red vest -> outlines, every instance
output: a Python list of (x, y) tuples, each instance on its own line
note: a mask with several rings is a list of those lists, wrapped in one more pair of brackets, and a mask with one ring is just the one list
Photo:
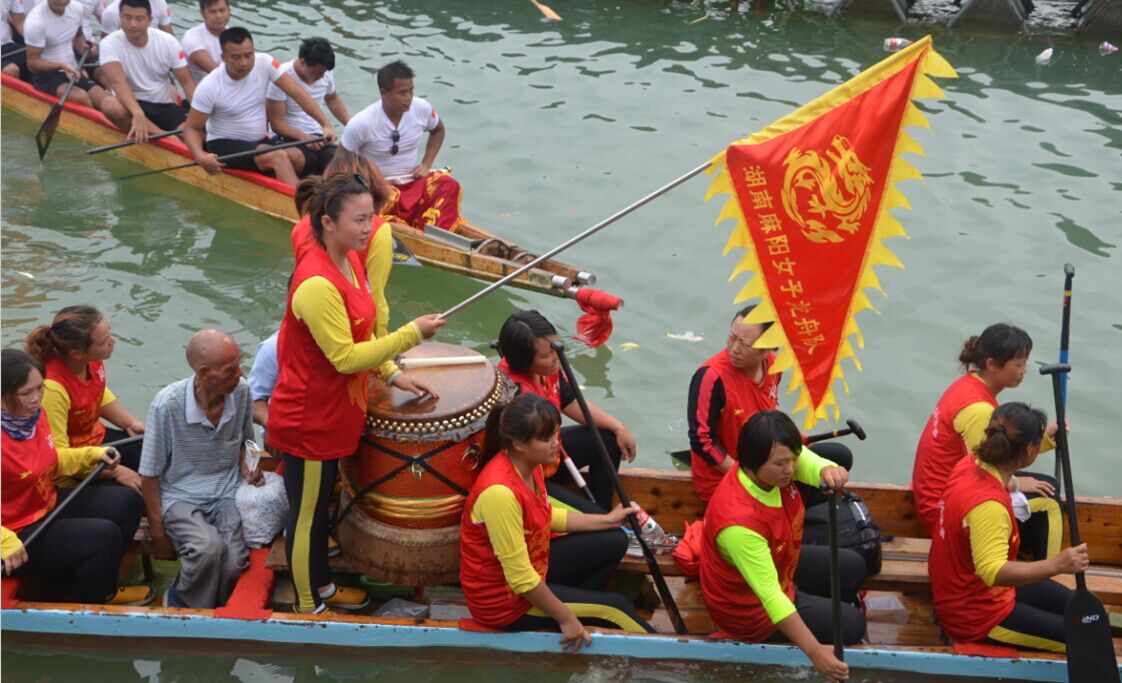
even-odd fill
[(299, 285), (311, 277), (325, 276), (341, 295), (347, 312), (354, 344), (369, 341), (375, 324), (376, 309), (370, 294), (366, 274), (357, 254), (351, 251), (347, 256), (359, 286), (348, 281), (331, 260), (324, 248), (316, 243), (297, 264), (278, 341), (278, 379), (270, 400), (266, 437), (269, 445), (292, 455), (313, 460), (330, 460), (354, 454), (363, 430), (367, 408), (369, 370), (346, 375), (339, 373), (321, 350), (305, 323), (297, 319), (292, 311), (292, 297)]
[(473, 485), (465, 504), (461, 524), (460, 580), (464, 595), (473, 619), (480, 624), (493, 628), (503, 627), (519, 619), (531, 609), (529, 601), (512, 590), (506, 580), (502, 566), (492, 547), (484, 524), (472, 522), (471, 512), (480, 494), (488, 487), (496, 484), (505, 486), (513, 491), (522, 511), (524, 534), (531, 564), (544, 582), (548, 571), (551, 511), (541, 467), (535, 468), (533, 477), (537, 493), (528, 488), (505, 452), (499, 452), (488, 462)]
[[(513, 371), (504, 357), (498, 365), (499, 369), (511, 379), (519, 388), (519, 393), (525, 393), (536, 394), (550, 401), (560, 412), (561, 408), (560, 373), (550, 376), (543, 376), (541, 382), (527, 374)], [(553, 462), (542, 466), (544, 477), (549, 478), (554, 476), (560, 466), (561, 457), (559, 449), (558, 458)]]
[(912, 487), (913, 497), (919, 520), (926, 534), (933, 534), (937, 523), (938, 507), (945, 486), (955, 465), (969, 453), (964, 439), (954, 428), (955, 417), (968, 405), (981, 402), (989, 402), (996, 410), (997, 404), (996, 398), (987, 385), (976, 376), (967, 374), (955, 381), (943, 394), (930, 417), (917, 447), (913, 472)]
[(54, 507), (56, 500), (55, 478), (58, 464), (58, 455), (51, 436), (46, 410), (42, 410), (33, 435), (27, 440), (12, 439), (7, 433), (2, 433), (2, 457), (0, 461), (0, 483), (3, 493), (0, 503), (0, 516), (3, 526), (13, 531), (18, 532), (42, 518)]
[(1008, 560), (1016, 560), (1020, 542), (1009, 493), (998, 479), (977, 465), (972, 458), (961, 458), (954, 467), (940, 502), (936, 528), (929, 556), (929, 568), (934, 605), (941, 625), (948, 635), (959, 641), (980, 641), (985, 639), (992, 628), (1005, 619), (1015, 607), (1015, 589), (1007, 586), (988, 586), (976, 575), (970, 543), (970, 530), (962, 526), (963, 519), (973, 508), (991, 499), (1003, 503), (1012, 522)]
[(753, 592), (736, 567), (721, 556), (716, 541), (719, 532), (730, 526), (741, 526), (760, 534), (767, 540), (782, 590), (793, 601), (795, 597), (794, 575), (801, 549), (804, 519), (804, 504), (797, 488), (793, 483), (780, 490), (782, 508), (768, 507), (751, 495), (739, 480), (736, 467), (723, 476), (705, 512), (701, 551), (700, 584), (705, 605), (714, 621), (720, 628), (737, 638), (752, 642), (764, 642), (775, 632), (777, 627), (771, 620), (757, 595)]
[[(313, 246), (319, 246), (314, 237), (309, 216), (305, 215), (293, 227), (290, 235), (295, 262), (299, 264), (303, 258)], [(381, 227), (387, 223), (386, 219), (380, 216), (375, 216), (372, 220), (373, 229), (364, 249), (357, 252), (364, 269), (370, 247), (376, 234)]]
[(87, 371), (90, 379), (83, 379), (77, 376), (57, 355), (45, 364), (48, 378), (59, 383), (68, 393), (70, 400), (70, 407), (67, 420), (67, 434), (71, 448), (98, 445), (104, 441), (105, 427), (100, 421), (100, 408), (106, 385), (104, 365), (102, 361), (95, 361), (88, 364)]
[[(738, 437), (741, 428), (754, 413), (765, 410), (776, 410), (778, 406), (778, 390), (781, 374), (767, 374), (774, 359), (774, 354), (768, 354), (764, 364), (764, 379), (762, 385), (756, 383), (744, 371), (732, 366), (727, 349), (723, 349), (704, 363), (701, 367), (710, 368), (718, 374), (721, 379), (726, 399), (721, 415), (718, 439), (729, 457), (733, 458), (735, 467)], [(723, 475), (696, 453), (691, 454), (691, 471), (695, 489), (702, 502), (710, 500)]]

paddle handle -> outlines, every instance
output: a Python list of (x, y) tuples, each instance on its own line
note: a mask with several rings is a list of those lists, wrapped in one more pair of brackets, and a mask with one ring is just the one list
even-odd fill
[(828, 504), (828, 516), (829, 562), (831, 597), (831, 624), (835, 657), (840, 661), (844, 661), (844, 651), (841, 624), (840, 579), (839, 573), (837, 520), (838, 514), (838, 495), (836, 490), (830, 490)]
[[(242, 158), (255, 156), (273, 151), (312, 144), (324, 141), (325, 137), (321, 135), (315, 137), (283, 143), (276, 145), (253, 149), (217, 157), (217, 161), (221, 163)], [(199, 165), (199, 161), (193, 161), (170, 167), (121, 176), (117, 180), (124, 180), (189, 168)]]
[[(1071, 301), (1074, 276), (1075, 272), (1072, 264), (1068, 263), (1064, 265), (1065, 280), (1064, 285), (1059, 356), (1059, 363), (1064, 364), (1069, 363), (1069, 346)], [(1067, 383), (1067, 374), (1063, 372), (1060, 376), (1060, 400), (1066, 407)], [(1057, 496), (1063, 497), (1064, 487), (1060, 472), (1061, 466), (1057, 458), (1054, 474), (1060, 485), (1060, 491), (1057, 491)], [(1058, 422), (1062, 426), (1064, 423)]]
[[(1067, 436), (1065, 410), (1062, 396), (1061, 377), (1070, 372), (1071, 366), (1065, 363), (1057, 363), (1040, 367), (1040, 374), (1051, 375), (1056, 413), (1057, 428), (1055, 437), (1057, 456), (1061, 465), (1064, 485), (1067, 493), (1066, 503), (1072, 547), (1082, 544), (1078, 526), (1075, 495), (1071, 470), (1069, 445)], [(1078, 590), (1086, 590), (1086, 581), (1083, 572), (1077, 572), (1075, 576)]]
[[(626, 508), (632, 508), (630, 500), (604, 444), (601, 434), (594, 421), (589, 407), (566, 355), (562, 344), (557, 340), (550, 344), (559, 359), (563, 371), (571, 387), (603, 465), (609, 476), (622, 506)], [(637, 514), (633, 512), (626, 517), (642, 549), (657, 590), (676, 632), (683, 635), (687, 633), (685, 625), (653, 552), (643, 537)]]
[(24, 548), (29, 547), (67, 506), (71, 503), (86, 486), (101, 473), (106, 465), (104, 461), (98, 463), (91, 473), (78, 485), (64, 501), (55, 507), (39, 526), (23, 543)]
[[(113, 150), (137, 144), (134, 140), (129, 139), (124, 141), (98, 147), (88, 149), (84, 154), (91, 155)], [(177, 135), (182, 134), (182, 128), (176, 130), (163, 132), (155, 135), (150, 136), (146, 139), (149, 142)]]
[(63, 94), (58, 101), (56, 106), (60, 108), (67, 102), (73, 88), (77, 81), (81, 76), (81, 71), (91, 51), (91, 48), (88, 44), (81, 56), (74, 71), (74, 75), (69, 80), (67, 86)]

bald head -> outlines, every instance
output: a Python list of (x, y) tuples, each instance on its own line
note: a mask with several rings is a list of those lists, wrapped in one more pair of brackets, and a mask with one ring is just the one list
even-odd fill
[(192, 370), (198, 371), (201, 366), (211, 366), (220, 365), (228, 361), (229, 357), (233, 355), (240, 357), (240, 351), (231, 337), (225, 333), (215, 329), (204, 329), (194, 334), (187, 345), (186, 352), (187, 361)]

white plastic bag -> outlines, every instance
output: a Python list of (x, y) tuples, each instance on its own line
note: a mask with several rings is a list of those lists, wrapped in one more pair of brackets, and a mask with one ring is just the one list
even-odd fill
[(271, 543), (286, 524), (289, 508), (283, 477), (273, 472), (264, 472), (265, 483), (261, 486), (254, 486), (243, 482), (236, 491), (235, 502), (242, 519), (243, 533), (247, 546), (251, 548), (262, 547)]

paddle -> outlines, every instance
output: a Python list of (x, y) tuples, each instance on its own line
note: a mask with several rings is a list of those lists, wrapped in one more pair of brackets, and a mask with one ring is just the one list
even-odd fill
[(39, 156), (41, 163), (45, 156), (59, 123), (64, 106), (68, 99), (76, 82), (80, 77), (83, 66), (92, 49), (88, 44), (86, 49), (82, 54), (63, 94), (52, 107), (43, 123), (35, 136)]
[(840, 661), (844, 661), (844, 651), (841, 624), (840, 580), (838, 554), (838, 537), (837, 524), (838, 506), (837, 491), (824, 484), (822, 489), (829, 489), (828, 516), (829, 562), (831, 597), (831, 626), (835, 657)]
[(553, 9), (537, 0), (531, 0), (532, 4), (548, 19), (554, 21), (558, 21), (562, 20), (562, 17), (556, 13)]
[[(1076, 573), (1076, 588), (1065, 609), (1064, 630), (1068, 662), (1068, 679), (1070, 683), (1094, 681), (1098, 683), (1120, 682), (1108, 617), (1101, 601), (1087, 589), (1084, 573)], [(1055, 363), (1040, 368), (1041, 375), (1051, 375), (1058, 428), (1056, 433), (1057, 455), (1060, 460), (1067, 494), (1066, 501), (1072, 547), (1081, 545), (1076, 509), (1076, 499), (1073, 485), (1067, 436), (1061, 377), (1072, 369), (1067, 363)]]
[(10, 51), (2, 54), (0, 58), (6, 59), (26, 51), (26, 46), (21, 46)]
[[(596, 426), (587, 402), (565, 353), (561, 342), (555, 341), (550, 344), (559, 360), (583, 415), (586, 424), (602, 462), (612, 481), (614, 488), (622, 506), (629, 509), (632, 504), (604, 444), (599, 430)], [(633, 532), (638, 540), (660, 597), (667, 610), (668, 615), (677, 634), (686, 634), (686, 627), (653, 552), (643, 537), (636, 513), (632, 512), (627, 517)]]
[[(270, 146), (225, 155), (217, 158), (219, 162), (224, 163), (231, 160), (255, 156), (273, 151), (322, 142), (325, 138), (321, 135), (310, 138), (292, 141)], [(183, 169), (199, 165), (197, 161), (186, 163), (165, 168), (145, 171), (118, 177), (115, 180), (126, 180), (156, 174)]]
[[(1064, 264), (1065, 279), (1063, 296), (1062, 317), (1059, 358), (1059, 363), (1065, 364), (1069, 363), (1069, 343), (1071, 300), (1074, 272), (1074, 267), (1070, 264)], [(1058, 457), (1055, 462), (1054, 477), (1058, 483), (1057, 497), (1062, 497), (1064, 489), (1061, 474), (1061, 465)], [(1066, 405), (1067, 374), (1063, 372), (1060, 376), (1061, 401)]]
[[(128, 139), (123, 141), (107, 145), (91, 148), (84, 151), (59, 158), (58, 161), (68, 160), (101, 153), (118, 149), (137, 144), (134, 140)], [(147, 142), (153, 141), (181, 134), (183, 129), (164, 132), (147, 137)]]
[[(850, 419), (846, 419), (847, 428), (840, 429), (828, 432), (808, 436), (804, 439), (803, 443), (808, 445), (822, 441), (852, 434), (856, 435), (859, 440), (864, 440), (868, 437), (866, 433), (856, 420)], [(691, 452), (690, 450), (675, 451), (671, 453), (672, 458), (689, 465)]]

